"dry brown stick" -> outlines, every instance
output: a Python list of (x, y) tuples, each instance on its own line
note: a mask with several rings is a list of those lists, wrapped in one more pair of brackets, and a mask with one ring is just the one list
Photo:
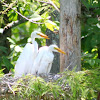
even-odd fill
[(10, 82), (6, 82), (6, 83), (11, 91), (12, 91), (13, 95), (15, 95), (15, 93), (11, 87), (9, 83)]

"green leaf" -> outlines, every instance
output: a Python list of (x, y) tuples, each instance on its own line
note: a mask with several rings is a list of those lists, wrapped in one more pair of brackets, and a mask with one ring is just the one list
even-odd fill
[(0, 51), (1, 51), (7, 54), (7, 48), (3, 46), (0, 46)]
[(52, 31), (54, 31), (54, 28), (58, 30), (59, 30), (59, 28), (56, 23), (52, 22), (54, 21), (47, 20), (45, 24), (49, 30), (50, 29)]
[(92, 24), (96, 24), (98, 22), (97, 19), (98, 18), (88, 18), (87, 21), (87, 23), (91, 25)]
[(85, 1), (86, 0), (81, 0), (82, 2), (89, 11), (89, 4), (87, 0)]
[(4, 55), (3, 58), (2, 56), (3, 62), (7, 69), (10, 70), (10, 68), (14, 68), (14, 67), (10, 62)]
[(3, 72), (4, 69), (1, 69), (0, 72), (0, 77), (2, 77), (4, 73)]
[(8, 39), (10, 43), (15, 44), (15, 41), (12, 39), (8, 37), (6, 38)]

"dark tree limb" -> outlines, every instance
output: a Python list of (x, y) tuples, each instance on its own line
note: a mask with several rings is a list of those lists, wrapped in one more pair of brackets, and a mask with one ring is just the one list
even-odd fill
[(12, 28), (18, 25), (27, 21), (28, 20), (22, 19), (20, 20), (12, 21), (12, 22), (6, 25), (3, 29), (2, 34)]

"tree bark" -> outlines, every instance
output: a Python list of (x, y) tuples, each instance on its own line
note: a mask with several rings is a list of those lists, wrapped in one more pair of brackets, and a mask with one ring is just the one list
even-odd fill
[(75, 67), (76, 72), (77, 71), (81, 70), (81, 41), (80, 22), (81, 6), (80, 0), (60, 0), (60, 48), (66, 52), (66, 55), (62, 54), (60, 56), (60, 70), (61, 72), (65, 70), (67, 68), (69, 70), (73, 70)]

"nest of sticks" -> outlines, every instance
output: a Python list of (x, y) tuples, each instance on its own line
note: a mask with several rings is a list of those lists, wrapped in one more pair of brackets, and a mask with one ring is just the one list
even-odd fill
[[(3, 75), (3, 77), (0, 77), (0, 96), (1, 100), (3, 98), (5, 98), (10, 95), (15, 96), (16, 94), (16, 92), (14, 91), (12, 87), (18, 85), (18, 84), (21, 85), (23, 84), (18, 83), (18, 80), (22, 79), (23, 81), (27, 83), (26, 86), (26, 88), (29, 81), (32, 77), (34, 77), (33, 75), (27, 75), (27, 78), (26, 76), (24, 77), (18, 78), (14, 78), (14, 75), (12, 73), (8, 73), (8, 74)], [(49, 74), (49, 75), (34, 76), (36, 77), (39, 77), (44, 78), (42, 79), (46, 82), (54, 82), (63, 76), (60, 74)], [(61, 86), (63, 90), (65, 90), (69, 91), (70, 89), (70, 88), (67, 83), (66, 87), (62, 84)]]

